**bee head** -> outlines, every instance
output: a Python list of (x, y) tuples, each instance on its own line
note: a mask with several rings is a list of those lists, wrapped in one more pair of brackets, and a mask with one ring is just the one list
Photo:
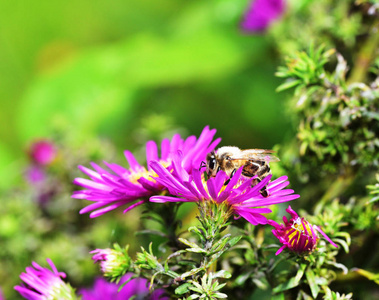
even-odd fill
[(207, 172), (208, 178), (210, 177), (214, 177), (219, 170), (218, 163), (216, 157), (216, 155), (214, 151), (208, 153), (206, 159)]

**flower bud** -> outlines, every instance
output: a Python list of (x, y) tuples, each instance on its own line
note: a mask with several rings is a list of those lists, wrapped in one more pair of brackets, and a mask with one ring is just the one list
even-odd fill
[(107, 248), (105, 249), (97, 249), (90, 252), (92, 254), (94, 254), (92, 259), (93, 259), (95, 263), (99, 263), (101, 270), (105, 277), (109, 277), (113, 280), (116, 280), (125, 274), (130, 268), (131, 263), (131, 259), (128, 254), (128, 246), (123, 249), (115, 243), (114, 249)]
[(136, 266), (140, 267), (139, 268), (151, 270), (158, 269), (156, 268), (162, 267), (158, 261), (157, 257), (154, 256), (152, 249), (152, 243), (150, 243), (149, 248), (149, 252), (147, 252), (142, 246), (141, 248), (142, 252), (138, 252), (137, 254), (137, 258), (135, 261)]
[(272, 232), (279, 240), (283, 245), (276, 253), (276, 255), (280, 254), (286, 247), (291, 251), (300, 254), (307, 252), (312, 252), (316, 247), (320, 238), (318, 234), (319, 233), (324, 236), (324, 238), (334, 246), (338, 247), (320, 228), (315, 225), (311, 224), (303, 218), (300, 218), (296, 212), (289, 206), (286, 210), (292, 217), (289, 222), (285, 215), (283, 218), (284, 224), (279, 224), (274, 221), (270, 220), (268, 223), (276, 228)]

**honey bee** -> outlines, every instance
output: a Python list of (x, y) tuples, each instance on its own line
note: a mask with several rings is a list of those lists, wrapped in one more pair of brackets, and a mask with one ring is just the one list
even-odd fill
[[(201, 167), (207, 167), (207, 173), (208, 177), (214, 177), (221, 169), (231, 178), (238, 169), (243, 165), (242, 175), (249, 177), (258, 176), (252, 181), (252, 186), (255, 186), (271, 173), (269, 162), (276, 162), (280, 159), (273, 155), (274, 151), (261, 149), (252, 149), (242, 150), (237, 147), (226, 146), (219, 148), (216, 152), (214, 151), (207, 154), (206, 163), (202, 163)], [(267, 185), (260, 190), (262, 196), (266, 197), (268, 196)]]

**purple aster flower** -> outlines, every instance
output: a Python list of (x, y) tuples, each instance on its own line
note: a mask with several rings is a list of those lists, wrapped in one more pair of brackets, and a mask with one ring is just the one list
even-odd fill
[(5, 298), (3, 294), (1, 288), (0, 290), (0, 300), (5, 300)]
[(20, 286), (15, 286), (14, 289), (18, 291), (21, 295), (23, 297), (30, 300), (37, 300), (60, 299), (76, 299), (74, 291), (69, 284), (64, 283), (61, 278), (65, 278), (66, 274), (62, 272), (59, 272), (51, 260), (47, 258), (47, 261), (50, 266), (52, 270), (40, 266), (36, 263), (32, 262), (33, 267), (26, 267), (26, 273), (21, 273), (20, 278), (25, 282)]
[(149, 296), (149, 291), (148, 284), (147, 280), (142, 278), (135, 278), (130, 281), (118, 292), (119, 287), (132, 276), (132, 273), (128, 273), (122, 278), (118, 284), (114, 283), (110, 283), (103, 278), (98, 278), (96, 279), (93, 287), (89, 289), (81, 289), (78, 293), (82, 295), (82, 300), (102, 300), (106, 299), (119, 300), (125, 300), (130, 299), (132, 296), (136, 296), (136, 299), (165, 300), (170, 298), (163, 296), (164, 292), (162, 289), (154, 290)]
[[(158, 162), (153, 161), (150, 164), (153, 169), (159, 176), (156, 181), (165, 186), (172, 196), (168, 196), (160, 195), (151, 197), (149, 201), (162, 203), (165, 202), (194, 202), (209, 201), (219, 204), (226, 204), (229, 208), (231, 213), (234, 213), (238, 217), (242, 217), (254, 225), (261, 224), (267, 224), (268, 220), (263, 214), (272, 212), (268, 206), (296, 199), (300, 196), (292, 193), (295, 191), (288, 189), (282, 189), (289, 184), (285, 175), (269, 183), (271, 175), (263, 179), (260, 183), (253, 187), (251, 185), (255, 177), (248, 179), (242, 175), (242, 167), (238, 169), (231, 179), (222, 171), (219, 171), (216, 176), (205, 181), (202, 172), (197, 169), (193, 169), (191, 175), (182, 165), (181, 155), (176, 155), (173, 161), (173, 172), (170, 172)], [(260, 191), (267, 183), (268, 197), (262, 197)]]
[(283, 245), (276, 253), (276, 255), (280, 254), (287, 247), (290, 251), (298, 253), (312, 252), (316, 247), (319, 240), (319, 233), (330, 243), (335, 247), (339, 248), (318, 226), (312, 225), (307, 221), (303, 218), (300, 218), (296, 212), (290, 206), (285, 210), (293, 217), (288, 221), (287, 217), (283, 216), (284, 224), (279, 224), (274, 221), (270, 220), (268, 223), (276, 228), (272, 232), (279, 240)]
[(35, 164), (44, 166), (50, 164), (56, 158), (57, 152), (56, 148), (55, 148), (54, 144), (47, 140), (41, 140), (34, 142), (30, 147), (29, 151), (29, 155), (31, 159)]
[[(131, 152), (126, 150), (124, 153), (130, 167), (129, 170), (116, 164), (104, 163), (110, 171), (102, 168), (94, 163), (91, 164), (94, 170), (89, 169), (83, 166), (78, 166), (82, 172), (90, 177), (90, 179), (76, 178), (74, 183), (87, 189), (76, 191), (72, 196), (73, 198), (84, 199), (94, 202), (80, 211), (81, 214), (92, 211), (90, 217), (97, 217), (107, 212), (124, 205), (130, 205), (124, 212), (125, 213), (133, 208), (142, 204), (147, 201), (150, 196), (158, 194), (165, 190), (165, 187), (155, 180), (157, 175), (150, 167), (146, 168), (139, 164)], [(216, 129), (211, 130), (206, 126), (198, 139), (193, 135), (184, 140), (177, 134), (170, 140), (165, 138), (161, 144), (161, 154), (159, 159), (157, 144), (152, 141), (147, 142), (146, 147), (146, 157), (148, 163), (153, 160), (157, 160), (169, 170), (173, 169), (171, 168), (172, 154), (179, 150), (183, 152), (183, 165), (186, 170), (190, 170), (194, 167), (198, 168), (208, 152), (212, 150), (220, 142), (219, 138), (212, 142)]]
[(245, 15), (241, 25), (243, 30), (247, 32), (262, 32), (266, 30), (271, 24), (271, 23), (280, 18), (283, 14), (285, 10), (285, 0), (253, 0), (250, 4), (250, 6)]

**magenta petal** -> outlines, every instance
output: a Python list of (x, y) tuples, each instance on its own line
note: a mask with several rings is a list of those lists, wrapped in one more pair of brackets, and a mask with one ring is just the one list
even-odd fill
[(157, 161), (159, 160), (158, 155), (158, 151), (157, 144), (153, 141), (148, 141), (146, 144), (146, 154), (147, 164), (150, 171), (149, 162), (155, 160), (153, 161)]
[(188, 199), (174, 197), (166, 196), (152, 196), (150, 199), (151, 202), (159, 203), (172, 202), (194, 202)]
[(288, 246), (284, 245), (274, 254), (276, 255), (278, 255)]
[(321, 233), (326, 240), (335, 247), (338, 248), (338, 246), (323, 232), (318, 226), (314, 225), (314, 228), (320, 233)]
[(140, 201), (136, 203), (135, 203), (127, 208), (127, 209), (124, 210), (123, 213), (126, 213), (132, 209), (143, 204), (144, 203), (146, 202), (143, 200), (141, 201)]
[(166, 138), (162, 140), (161, 145), (161, 159), (165, 161), (167, 160), (170, 154), (170, 140)]
[(130, 167), (133, 171), (138, 172), (142, 167), (135, 158), (133, 154), (130, 151), (126, 150), (124, 152), (125, 157), (128, 162)]

